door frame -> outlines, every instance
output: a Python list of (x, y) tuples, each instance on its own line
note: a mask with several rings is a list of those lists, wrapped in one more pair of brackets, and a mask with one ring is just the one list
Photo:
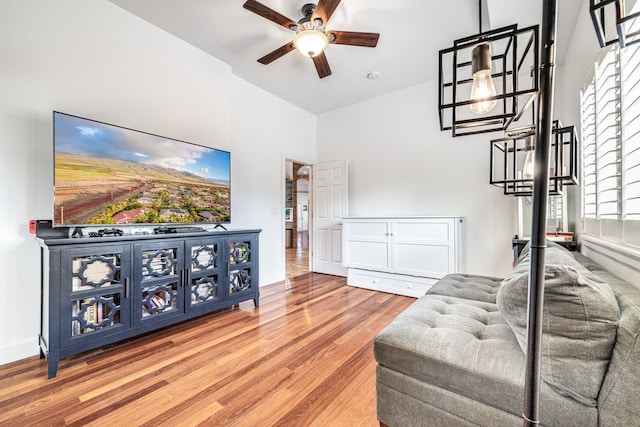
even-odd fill
[(281, 228), (281, 269), (283, 280), (286, 280), (286, 224), (284, 218), (284, 214), (286, 206), (286, 170), (287, 162), (293, 162), (305, 165), (310, 166), (310, 172), (308, 177), (309, 181), (308, 223), (309, 235), (309, 263), (308, 268), (311, 273), (312, 269), (312, 257), (313, 239), (311, 230), (313, 225), (313, 193), (312, 184), (315, 162), (300, 157), (288, 155), (283, 152), (281, 163), (281, 220), (280, 224)]

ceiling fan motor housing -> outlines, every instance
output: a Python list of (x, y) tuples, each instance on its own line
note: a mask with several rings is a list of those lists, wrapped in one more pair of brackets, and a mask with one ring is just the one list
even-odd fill
[(310, 21), (311, 17), (313, 14), (316, 8), (316, 4), (310, 3), (306, 3), (308, 4), (304, 4), (301, 8), (301, 11), (303, 15), (303, 18), (298, 22), (301, 23)]

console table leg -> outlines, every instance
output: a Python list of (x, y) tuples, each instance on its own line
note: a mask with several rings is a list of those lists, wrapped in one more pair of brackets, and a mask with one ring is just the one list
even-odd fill
[(54, 378), (57, 374), (58, 367), (60, 358), (57, 352), (53, 353), (50, 352), (46, 357), (47, 361), (48, 377), (49, 379)]

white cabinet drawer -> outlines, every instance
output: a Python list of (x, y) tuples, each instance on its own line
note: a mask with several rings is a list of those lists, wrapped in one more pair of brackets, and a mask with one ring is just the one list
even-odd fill
[(350, 268), (348, 271), (347, 281), (348, 285), (374, 290), (414, 297), (419, 297), (425, 294), (426, 292), (437, 280), (423, 277), (408, 276), (396, 274), (390, 274), (382, 272), (354, 269)]

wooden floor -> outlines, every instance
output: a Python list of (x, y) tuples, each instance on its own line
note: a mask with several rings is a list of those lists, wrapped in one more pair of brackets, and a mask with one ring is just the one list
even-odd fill
[(33, 425), (121, 426), (156, 425), (181, 426), (208, 425), (223, 426), (377, 426), (375, 410), (375, 363), (372, 353), (372, 342), (375, 335), (415, 299), (349, 287), (344, 278), (308, 273), (286, 281), (261, 287), (260, 309), (249, 302), (121, 343), (61, 360), (57, 378), (47, 380), (45, 362), (36, 356), (0, 367), (0, 425), (20, 426)]
[(309, 272), (309, 244), (308, 231), (301, 231), (297, 233), (297, 243), (295, 247), (289, 248), (286, 249), (286, 262), (285, 266), (286, 272), (286, 277), (289, 278), (295, 277)]

